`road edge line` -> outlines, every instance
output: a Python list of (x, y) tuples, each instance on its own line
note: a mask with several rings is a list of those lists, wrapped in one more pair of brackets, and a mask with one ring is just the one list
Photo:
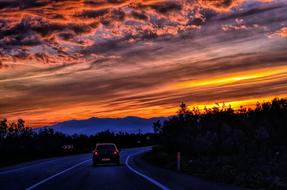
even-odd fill
[(91, 161), (91, 159), (90, 159), (83, 161), (68, 168), (49, 177), (46, 178), (32, 185), (27, 188), (24, 189), (26, 190), (31, 190), (48, 181), (60, 175), (73, 169), (89, 161)]
[(144, 152), (146, 152), (146, 150), (142, 151), (141, 151), (127, 156), (126, 161), (125, 159), (125, 164), (128, 168), (129, 169), (136, 174), (142, 177), (158, 187), (163, 190), (169, 190), (171, 189), (167, 187), (156, 180), (142, 173), (135, 169), (128, 163), (130, 158), (136, 155), (140, 154)]

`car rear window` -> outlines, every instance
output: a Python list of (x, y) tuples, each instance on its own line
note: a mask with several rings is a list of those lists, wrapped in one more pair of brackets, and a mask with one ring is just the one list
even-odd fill
[(115, 145), (109, 144), (111, 145), (97, 145), (96, 149), (99, 150), (115, 150)]

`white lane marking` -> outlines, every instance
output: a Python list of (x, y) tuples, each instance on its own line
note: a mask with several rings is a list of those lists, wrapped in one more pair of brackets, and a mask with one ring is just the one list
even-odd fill
[(142, 151), (135, 153), (131, 155), (128, 155), (125, 161), (125, 165), (133, 172), (147, 180), (160, 188), (160, 189), (165, 190), (170, 190), (170, 189), (154, 179), (153, 179), (150, 177), (136, 170), (132, 167), (130, 166), (128, 162), (130, 158), (131, 157), (142, 153), (147, 151), (145, 150), (143, 151)]
[(29, 187), (24, 190), (31, 190), (48, 181), (60, 175), (73, 169), (89, 161), (91, 161), (91, 159), (87, 159), (89, 160), (86, 160), (75, 165), (74, 165), (71, 167), (64, 170), (49, 177), (44, 179)]

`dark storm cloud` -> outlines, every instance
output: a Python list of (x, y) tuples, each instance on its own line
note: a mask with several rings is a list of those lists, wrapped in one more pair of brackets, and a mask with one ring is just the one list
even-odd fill
[(25, 9), (33, 7), (40, 7), (48, 5), (50, 2), (48, 0), (44, 1), (38, 0), (26, 0), (22, 1), (16, 0), (3, 0), (5, 1), (0, 1), (0, 9), (10, 8), (14, 8)]
[(178, 2), (168, 1), (162, 4), (160, 3), (157, 4), (149, 5), (151, 8), (156, 10), (157, 12), (162, 13), (167, 13), (171, 11), (178, 11), (182, 9), (182, 7), (180, 3)]
[(133, 17), (137, 19), (143, 20), (147, 20), (148, 19), (148, 15), (147, 17), (144, 13), (133, 11), (132, 14)]
[(92, 25), (71, 23), (65, 24), (55, 23), (51, 23), (47, 20), (42, 19), (44, 18), (38, 17), (24, 17), (20, 22), (10, 28), (6, 30), (0, 31), (0, 36), (5, 37), (13, 35), (30, 35), (26, 33), (33, 32), (39, 34), (44, 37), (53, 34), (57, 32), (63, 31), (70, 30), (78, 34), (86, 33), (90, 31), (90, 27), (94, 25)]
[(104, 9), (100, 10), (86, 10), (81, 12), (80, 14), (74, 16), (76, 16), (82, 18), (97, 18), (101, 16), (103, 16), (109, 13), (109, 9)]

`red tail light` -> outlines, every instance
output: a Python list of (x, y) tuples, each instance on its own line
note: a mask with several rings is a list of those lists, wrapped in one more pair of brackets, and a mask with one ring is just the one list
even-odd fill
[(98, 156), (99, 154), (96, 150), (94, 153), (95, 156)]
[(116, 155), (118, 154), (118, 151), (114, 151), (113, 154)]

